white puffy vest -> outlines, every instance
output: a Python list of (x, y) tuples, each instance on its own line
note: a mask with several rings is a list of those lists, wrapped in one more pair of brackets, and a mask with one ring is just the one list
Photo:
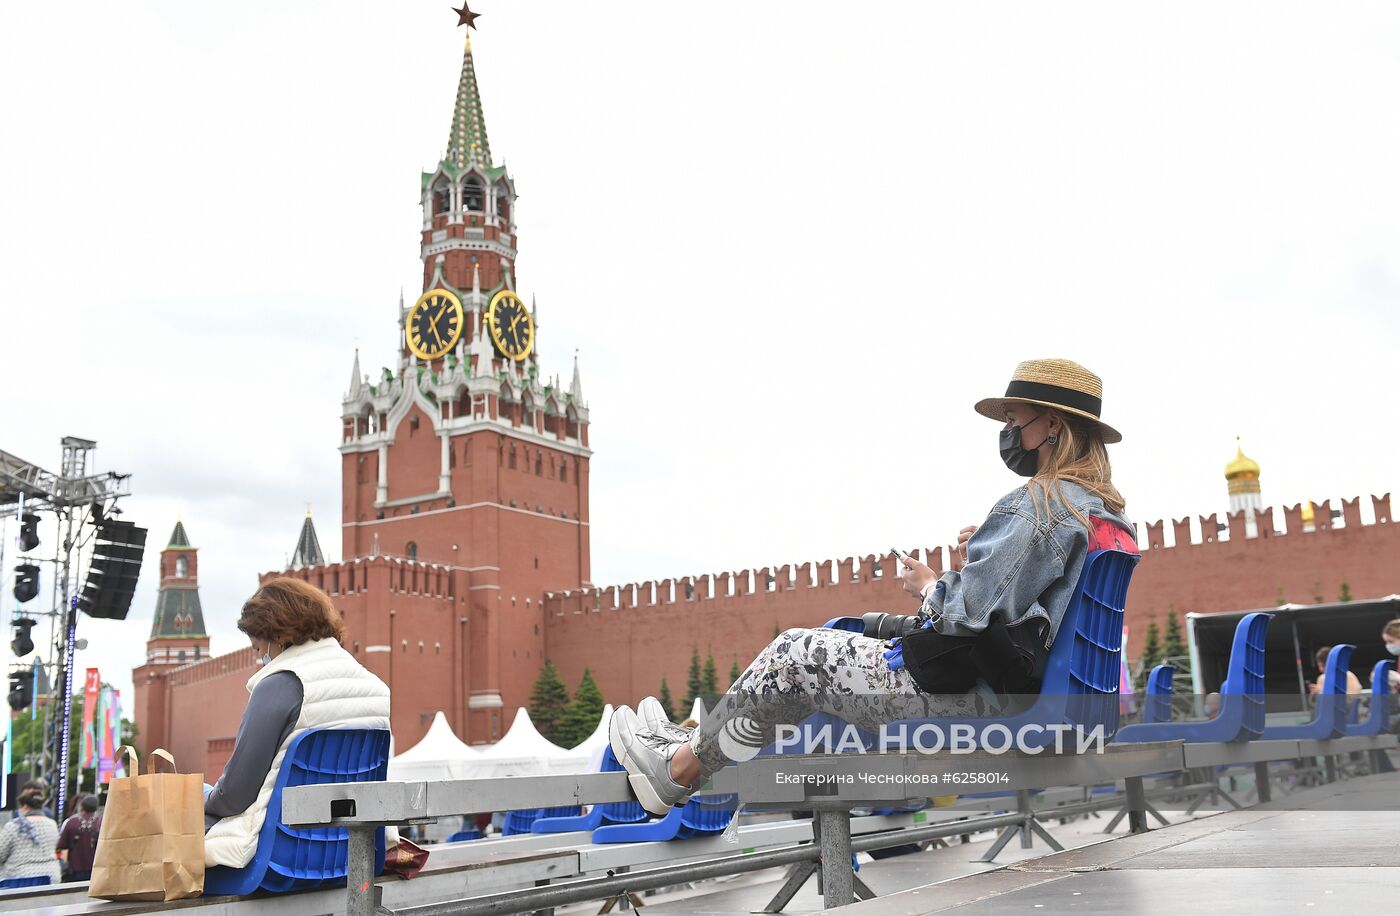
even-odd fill
[(297, 736), (311, 728), (389, 728), (390, 690), (384, 683), (361, 665), (331, 637), (294, 646), (285, 650), (248, 680), (247, 687), (250, 693), (263, 678), (278, 672), (289, 671), (297, 676), (303, 687), (303, 701), (297, 721), (277, 753), (256, 800), (241, 814), (221, 819), (212, 826), (205, 836), (205, 866), (243, 867), (253, 859), (271, 795), (287, 748)]

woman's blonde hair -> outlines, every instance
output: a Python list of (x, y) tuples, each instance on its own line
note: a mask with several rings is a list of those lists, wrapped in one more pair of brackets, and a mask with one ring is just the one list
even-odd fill
[(1060, 420), (1060, 430), (1046, 466), (1032, 477), (1030, 487), (1038, 512), (1046, 518), (1051, 517), (1050, 494), (1052, 487), (1057, 500), (1069, 509), (1072, 515), (1087, 528), (1090, 523), (1065, 498), (1059, 483), (1063, 480), (1072, 481), (1098, 497), (1111, 512), (1122, 514), (1126, 502), (1112, 482), (1110, 463), (1102, 436), (1096, 425), (1051, 408), (1044, 408), (1043, 412)]

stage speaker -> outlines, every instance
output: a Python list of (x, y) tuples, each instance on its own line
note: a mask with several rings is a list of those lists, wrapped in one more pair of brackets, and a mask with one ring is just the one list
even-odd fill
[(4, 803), (0, 810), (12, 811), (16, 810), (18, 797), (21, 789), (31, 778), (29, 772), (12, 772), (5, 775), (5, 794)]
[(98, 527), (97, 539), (86, 583), (79, 601), (79, 608), (92, 617), (110, 619), (126, 619), (141, 567), (147, 531), (131, 523), (106, 519)]

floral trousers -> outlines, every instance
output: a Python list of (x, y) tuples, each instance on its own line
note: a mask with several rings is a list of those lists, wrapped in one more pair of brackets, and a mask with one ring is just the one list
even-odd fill
[(876, 732), (884, 724), (907, 718), (985, 715), (995, 707), (980, 694), (934, 695), (921, 692), (906, 669), (891, 670), (883, 654), (890, 643), (834, 629), (796, 629), (783, 632), (764, 648), (718, 702), (691, 736), (691, 747), (705, 770), (712, 773), (735, 761), (748, 759), (777, 738), (780, 725), (796, 725), (815, 712), (826, 712), (861, 728)]

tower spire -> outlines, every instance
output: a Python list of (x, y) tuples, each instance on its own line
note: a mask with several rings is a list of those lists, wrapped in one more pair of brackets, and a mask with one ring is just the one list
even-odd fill
[(464, 48), (462, 65), (449, 137), (444, 162), (459, 170), (475, 165), (483, 170), (491, 168), (491, 157), (481, 101), (477, 84), (469, 32)]
[(583, 402), (583, 397), (577, 348), (574, 355), (573, 375), (570, 390), (570, 394), (576, 406), (582, 406)]
[(356, 347), (352, 369), (352, 375), (348, 391), (351, 397), (359, 396), (362, 382), (362, 376), (358, 351), (358, 347)]

